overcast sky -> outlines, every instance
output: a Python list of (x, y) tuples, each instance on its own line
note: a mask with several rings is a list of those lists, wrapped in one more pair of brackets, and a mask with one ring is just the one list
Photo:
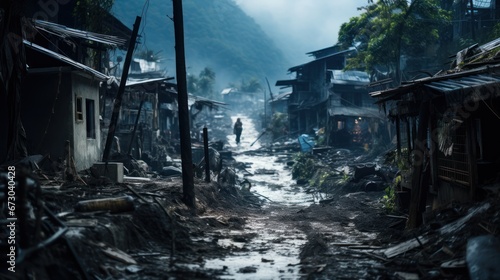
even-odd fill
[(334, 45), (337, 41), (338, 32), (342, 23), (348, 22), (351, 17), (357, 16), (362, 12), (357, 10), (357, 7), (365, 6), (369, 0), (234, 0), (248, 15), (252, 17), (273, 40), (289, 59), (293, 66), (298, 65), (313, 59), (305, 54), (307, 53)]

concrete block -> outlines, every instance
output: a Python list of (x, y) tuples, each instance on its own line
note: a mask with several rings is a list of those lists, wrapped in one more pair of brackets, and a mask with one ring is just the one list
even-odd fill
[(119, 183), (123, 183), (124, 176), (124, 172), (123, 163), (119, 162), (108, 162), (107, 167), (107, 172), (106, 170), (105, 163), (103, 162), (98, 162), (93, 165), (93, 166), (98, 176), (104, 176), (109, 178), (114, 182)]

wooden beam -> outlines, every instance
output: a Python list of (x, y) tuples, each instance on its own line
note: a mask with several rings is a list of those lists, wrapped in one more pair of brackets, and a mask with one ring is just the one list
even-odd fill
[(174, 29), (175, 37), (176, 65), (177, 87), (178, 92), (179, 122), (180, 139), (182, 167), (183, 187), (183, 199), (185, 204), (191, 208), (196, 208), (195, 202), (194, 183), (194, 174), (192, 160), (192, 154), (190, 128), (190, 114), (188, 106), (188, 94), (187, 89), (185, 57), (184, 40), (182, 0), (173, 0)]
[(129, 70), (132, 59), (133, 52), (135, 48), (136, 39), (138, 34), (139, 26), (141, 21), (141, 17), (137, 16), (135, 21), (132, 35), (126, 56), (125, 60), (121, 79), (116, 98), (115, 97), (114, 105), (109, 127), (108, 134), (105, 145), (102, 161), (108, 162), (109, 155), (117, 124), (122, 101), (123, 94), (125, 90), (126, 81), (128, 77)]

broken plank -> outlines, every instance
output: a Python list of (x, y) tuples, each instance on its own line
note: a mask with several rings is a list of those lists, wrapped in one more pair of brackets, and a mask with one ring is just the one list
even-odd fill
[(404, 253), (427, 243), (430, 239), (430, 238), (422, 236), (419, 236), (418, 239), (416, 238), (403, 242), (390, 248), (385, 250), (383, 253), (387, 258), (392, 258), (396, 256)]
[(116, 248), (108, 248), (110, 247), (107, 248), (102, 250), (105, 255), (121, 262), (128, 264), (137, 264), (137, 263), (131, 256), (120, 250)]

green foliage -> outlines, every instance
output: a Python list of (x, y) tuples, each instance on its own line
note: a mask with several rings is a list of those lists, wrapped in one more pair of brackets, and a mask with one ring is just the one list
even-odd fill
[(385, 164), (395, 166), (399, 169), (397, 170), (404, 171), (409, 170), (411, 165), (409, 161), (408, 160), (408, 149), (406, 148), (402, 148), (401, 151), (401, 155), (399, 156), (398, 157), (397, 152), (398, 151), (394, 150), (386, 154), (385, 163)]
[(310, 154), (304, 153), (299, 153), (295, 155), (294, 161), (295, 161), (292, 167), (292, 178), (298, 180), (308, 180), (312, 178), (314, 174), (315, 168), (315, 163)]
[(393, 185), (389, 186), (385, 189), (385, 193), (383, 197), (382, 198), (382, 202), (386, 211), (391, 212), (393, 212), (395, 209), (396, 202), (395, 204), (396, 199), (395, 190), (393, 186), (391, 186)]
[(276, 140), (281, 137), (285, 136), (285, 133), (287, 133), (288, 121), (288, 114), (284, 113), (281, 113), (277, 112), (272, 115), (271, 123), (269, 128), (271, 131), (273, 141), (274, 140)]
[(363, 68), (370, 73), (374, 73), (376, 68), (382, 67), (393, 73), (398, 75), (401, 54), (410, 57), (420, 57), (429, 48), (439, 43), (441, 31), (450, 25), (450, 13), (440, 8), (438, 0), (419, 0), (411, 1), (397, 0), (395, 1), (378, 1), (365, 7), (365, 12), (359, 16), (351, 18), (349, 22), (342, 24), (339, 33), (339, 44), (346, 48), (354, 46), (358, 49), (357, 57), (348, 61), (348, 68), (355, 69)]
[[(218, 81), (223, 76), (225, 81), (237, 81), (254, 77), (277, 77), (286, 74), (286, 71), (290, 66), (283, 54), (261, 28), (231, 0), (204, 1), (196, 0), (184, 0), (183, 3), (186, 62), (191, 69), (197, 73), (205, 67), (212, 69), (218, 74)], [(148, 49), (161, 50), (164, 57), (169, 58), (175, 57), (174, 28), (173, 20), (169, 19), (173, 15), (172, 1), (150, 0), (141, 24), (141, 43)], [(126, 0), (117, 1), (113, 8), (114, 14), (126, 25), (132, 27), (133, 22), (138, 13), (143, 10), (144, 1)], [(166, 68), (175, 69), (175, 65), (165, 65)]]
[(216, 74), (210, 67), (205, 67), (199, 74), (198, 76), (192, 75), (188, 75), (187, 79), (187, 83), (188, 91), (193, 94), (205, 97), (205, 98), (214, 99), (215, 97), (214, 91), (214, 87), (216, 79)]
[(251, 78), (247, 81), (246, 79), (243, 79), (241, 84), (239, 88), (240, 88), (241, 91), (246, 92), (259, 92), (263, 90), (263, 86), (262, 85), (258, 80), (257, 78)]
[(108, 30), (104, 30), (103, 23), (102, 19), (104, 19), (107, 12), (111, 11), (115, 0), (77, 0), (73, 13), (74, 16), (81, 28), (90, 31), (100, 33), (104, 33)]
[(325, 192), (328, 190), (329, 186), (328, 182), (333, 178), (337, 175), (336, 174), (329, 170), (319, 169), (309, 181), (309, 185), (317, 189), (317, 191), (321, 192)]

